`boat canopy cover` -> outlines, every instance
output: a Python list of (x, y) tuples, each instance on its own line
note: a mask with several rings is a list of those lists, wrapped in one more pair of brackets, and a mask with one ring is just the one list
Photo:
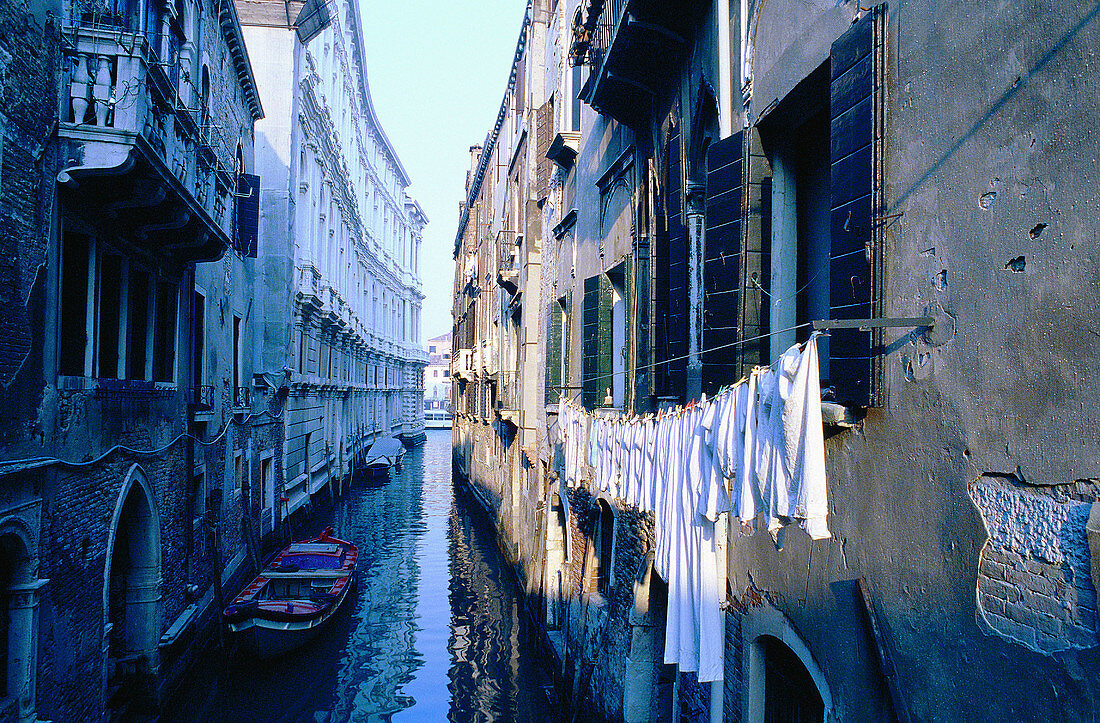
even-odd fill
[(367, 452), (366, 463), (370, 464), (377, 461), (384, 461), (389, 464), (393, 463), (403, 454), (404, 448), (402, 442), (392, 437), (386, 437), (376, 440)]

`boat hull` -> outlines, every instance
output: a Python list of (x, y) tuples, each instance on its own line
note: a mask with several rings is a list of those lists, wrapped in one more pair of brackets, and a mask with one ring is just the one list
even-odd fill
[(330, 619), (338, 613), (345, 601), (350, 583), (338, 600), (318, 616), (303, 621), (276, 621), (255, 617), (236, 623), (229, 623), (229, 630), (240, 646), (257, 657), (265, 660), (277, 657), (293, 651), (303, 646), (313, 639)]
[(301, 542), (292, 543), (265, 565), (264, 569), (232, 602), (222, 613), (231, 638), (260, 658), (270, 658), (295, 650), (311, 640), (332, 617), (338, 613), (356, 582), (357, 547), (352, 543), (332, 537), (332, 528), (328, 528), (317, 537)]

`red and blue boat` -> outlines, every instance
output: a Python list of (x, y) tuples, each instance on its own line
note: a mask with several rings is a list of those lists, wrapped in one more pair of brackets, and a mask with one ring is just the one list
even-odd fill
[(331, 526), (315, 538), (290, 544), (271, 560), (264, 569), (222, 612), (230, 633), (257, 656), (266, 659), (294, 650), (309, 641), (339, 609), (354, 586), (358, 551), (353, 543), (333, 537)]

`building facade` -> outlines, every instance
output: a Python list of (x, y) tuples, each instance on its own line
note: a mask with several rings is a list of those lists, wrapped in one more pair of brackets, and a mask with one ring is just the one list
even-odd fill
[(425, 410), (451, 410), (451, 362), (452, 334), (448, 333), (427, 339), (429, 362), (425, 369), (425, 391), (424, 402)]
[[(1096, 343), (1080, 320), (1096, 305), (1095, 260), (1097, 211), (1096, 134), (1063, 131), (1094, 126), (1100, 110), (1081, 63), (1100, 46), (1096, 10), (1053, 4), (1004, 8), (1008, 14), (932, 0), (919, 4), (676, 2), (543, 0), (529, 4), (498, 119), (483, 145), (474, 146), (455, 242), (454, 467), (493, 517), (572, 700), (609, 720), (1043, 720), (1055, 709), (1069, 719), (1091, 719), (1098, 709), (1097, 566), (1089, 551), (1100, 545), (1095, 374)], [(726, 515), (714, 527), (723, 640), (721, 673), (707, 678), (664, 662), (667, 585), (653, 568), (655, 517), (598, 486), (593, 476), (569, 470), (558, 411), (561, 397), (590, 418), (635, 418), (701, 402), (767, 365), (830, 319), (819, 349), (830, 538), (814, 539), (797, 528), (778, 541)]]
[(248, 515), (259, 461), (253, 450), (282, 444), (268, 422), (280, 413), (279, 399), (250, 388), (257, 328), (251, 308), (256, 222), (250, 191), (254, 123), (262, 110), (234, 7), (181, 1), (174, 4), (72, 3), (4, 7), (3, 201), (14, 223), (5, 227), (8, 267), (3, 397), (8, 409), (0, 448), (3, 494), (0, 518), (5, 615), (2, 714), (5, 719), (99, 719), (154, 715), (207, 637), (224, 587), (237, 585), (259, 553)]
[(378, 437), (391, 435), (413, 444), (423, 439), (423, 369), (428, 360), (419, 343), (421, 310), (420, 249), (426, 215), (405, 192), (409, 179), (375, 114), (369, 91), (358, 4), (345, 1), (308, 35), (310, 11), (323, 12), (307, 4), (296, 19), (288, 17), (284, 2), (241, 3), (247, 45), (263, 58), (256, 63), (257, 81), (269, 112), (257, 126), (257, 165), (261, 179), (258, 297), (262, 299), (264, 370), (275, 387), (286, 390), (285, 440), (275, 486), (265, 500), (263, 529), (270, 530), (321, 493), (338, 490), (357, 457)]

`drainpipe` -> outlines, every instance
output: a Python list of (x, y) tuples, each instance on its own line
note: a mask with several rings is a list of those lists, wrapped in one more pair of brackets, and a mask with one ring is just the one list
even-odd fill
[(689, 321), (687, 379), (686, 398), (691, 399), (699, 399), (701, 392), (702, 365), (701, 350), (703, 319), (703, 271), (705, 232), (704, 218), (705, 198), (705, 188), (700, 184), (694, 183), (687, 186), (687, 218), (689, 253), (688, 263), (689, 273)]
[[(185, 428), (190, 434), (186, 437), (185, 458), (185, 468), (189, 477), (184, 481), (186, 506), (185, 516), (187, 527), (191, 526), (191, 511), (195, 509), (193, 482), (195, 471), (195, 441), (192, 435), (195, 431), (191, 419), (191, 400), (197, 401), (200, 390), (190, 388), (195, 378), (193, 366), (194, 362), (193, 354), (196, 335), (194, 313), (195, 281), (195, 271), (192, 265), (188, 270), (189, 283), (183, 286), (188, 290), (186, 305), (187, 317), (187, 347), (182, 351), (186, 363), (180, 365), (182, 374), (187, 375), (183, 378), (185, 393)], [(186, 545), (185, 572), (189, 587), (195, 584), (192, 566), (194, 555), (194, 532), (186, 535)]]

